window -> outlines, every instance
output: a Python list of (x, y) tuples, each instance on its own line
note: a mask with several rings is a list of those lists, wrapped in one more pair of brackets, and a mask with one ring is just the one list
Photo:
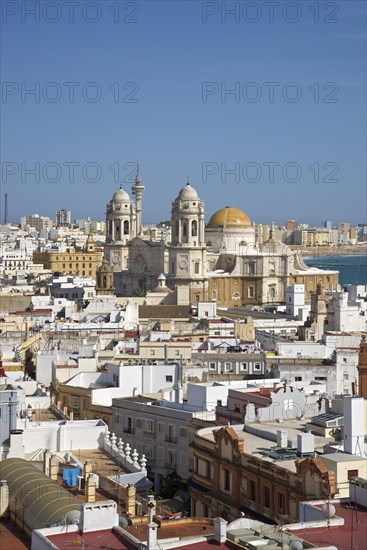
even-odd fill
[(347, 363), (347, 358), (345, 357), (343, 357), (343, 362), (346, 363)]
[(206, 461), (206, 478), (211, 479), (212, 477), (212, 464), (208, 461)]
[(179, 356), (180, 353), (179, 350), (175, 350), (175, 356)]
[(248, 298), (254, 298), (255, 296), (255, 287), (253, 286), (249, 286), (248, 289)]
[(187, 235), (187, 224), (185, 223), (183, 223), (183, 236), (186, 237)]
[(153, 356), (155, 355), (155, 350), (153, 349), (150, 350), (150, 355)]
[(186, 428), (180, 428), (180, 437), (186, 437), (187, 433), (187, 432)]
[(270, 489), (268, 486), (264, 486), (263, 489), (263, 506), (267, 508), (270, 508)]
[(227, 469), (225, 469), (223, 470), (224, 474), (224, 490), (229, 491), (230, 491), (230, 471)]
[(139, 428), (143, 427), (142, 426), (142, 421), (139, 417), (136, 422), (136, 426)]
[(302, 381), (302, 377), (300, 376), (296, 376), (295, 379), (295, 381)]
[(248, 264), (248, 274), (251, 275), (255, 275), (256, 266), (255, 262), (252, 262)]
[(160, 422), (158, 424), (158, 431), (161, 433), (165, 432), (164, 431), (164, 424)]
[(228, 372), (232, 370), (232, 363), (228, 362), (226, 362), (225, 365), (225, 372)]
[(289, 410), (293, 410), (294, 406), (293, 405), (293, 400), (291, 399), (285, 399), (284, 402), (284, 408), (283, 410), (287, 411)]
[(278, 493), (278, 509), (280, 514), (284, 514), (285, 512), (285, 499), (284, 494), (280, 493)]
[(358, 477), (358, 470), (348, 470), (347, 472), (348, 480), (354, 478), (354, 477)]
[(259, 371), (261, 370), (261, 364), (259, 363), (255, 363), (254, 366), (254, 370)]
[(216, 368), (216, 363), (214, 362), (210, 362), (209, 365), (209, 369), (211, 370), (215, 370)]
[(240, 369), (244, 371), (246, 371), (248, 368), (248, 363), (246, 362), (241, 362), (240, 365)]
[(197, 236), (197, 222), (195, 219), (192, 223), (192, 236)]
[(173, 377), (172, 375), (168, 375), (166, 376), (165, 377), (165, 381), (168, 382), (173, 382)]
[(124, 235), (128, 235), (129, 233), (129, 223), (126, 219), (124, 222)]
[(199, 274), (200, 270), (200, 266), (199, 262), (195, 262), (194, 267), (194, 272), (195, 274)]
[(256, 501), (256, 484), (254, 480), (250, 480), (249, 483), (249, 499), (252, 501)]

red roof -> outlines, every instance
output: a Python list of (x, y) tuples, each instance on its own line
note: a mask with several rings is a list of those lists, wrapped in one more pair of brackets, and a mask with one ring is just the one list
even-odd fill
[(365, 544), (367, 529), (367, 509), (359, 506), (353, 503), (344, 504), (340, 504), (332, 502), (336, 509), (336, 515), (344, 518), (344, 526), (332, 527), (321, 527), (310, 529), (303, 529), (290, 532), (301, 537), (306, 541), (319, 546), (335, 546), (340, 550), (349, 550), (356, 548), (365, 548)]
[(51, 542), (61, 550), (72, 547), (78, 548), (82, 548), (85, 550), (104, 550), (107, 548), (110, 550), (129, 550), (130, 546), (126, 545), (122, 536), (113, 530), (109, 529), (108, 530), (96, 531), (84, 533), (75, 532), (63, 533), (55, 535), (51, 535), (47, 536), (48, 540)]
[(203, 541), (184, 546), (183, 548), (186, 550), (204, 550), (208, 549), (219, 548), (231, 550), (238, 550), (239, 546), (227, 540), (225, 543), (220, 544), (214, 540), (210, 540), (208, 541)]

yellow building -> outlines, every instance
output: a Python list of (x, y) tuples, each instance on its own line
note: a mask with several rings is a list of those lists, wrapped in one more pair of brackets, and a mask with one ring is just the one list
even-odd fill
[(95, 404), (91, 403), (91, 395), (92, 389), (75, 386), (70, 386), (66, 384), (59, 384), (57, 390), (57, 394), (53, 398), (54, 405), (65, 414), (70, 417), (72, 416), (74, 420), (83, 420), (102, 419), (108, 426), (110, 430), (112, 427), (112, 407)]
[(54, 273), (58, 273), (76, 275), (83, 277), (90, 277), (96, 280), (96, 274), (98, 269), (102, 263), (103, 257), (103, 250), (96, 250), (95, 242), (91, 234), (88, 237), (85, 247), (82, 249), (69, 248), (67, 252), (56, 251), (34, 252), (33, 259), (35, 262), (43, 264), (45, 269), (49, 269)]
[(305, 500), (317, 500), (325, 497), (334, 498), (335, 490), (335, 473), (327, 468), (320, 458), (311, 457), (303, 458), (279, 456), (279, 460), (273, 458), (276, 454), (272, 449), (274, 443), (244, 431), (242, 426), (226, 426), (218, 428), (204, 428), (196, 431), (191, 447), (194, 461), (194, 465), (189, 483), (192, 516), (211, 517), (221, 517), (229, 521), (236, 519), (243, 513), (248, 514), (258, 514), (274, 521), (287, 517), (295, 521), (299, 521), (299, 503)]

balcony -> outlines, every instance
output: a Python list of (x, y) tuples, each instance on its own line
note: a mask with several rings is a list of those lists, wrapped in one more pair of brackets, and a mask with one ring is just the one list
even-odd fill
[(168, 436), (165, 437), (165, 441), (169, 443), (177, 443), (178, 438), (177, 437), (168, 435)]

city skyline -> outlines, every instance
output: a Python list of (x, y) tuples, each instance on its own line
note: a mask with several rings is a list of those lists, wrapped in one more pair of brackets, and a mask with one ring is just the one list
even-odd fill
[(356, 223), (366, 222), (365, 111), (365, 3), (356, 1), (326, 3), (318, 2), (281, 2), (273, 13), (265, 2), (234, 2), (223, 9), (223, 2), (140, 2), (80, 3), (71, 15), (65, 2), (59, 10), (37, 8), (33, 14), (20, 4), (15, 14), (8, 7), (2, 16), (2, 68), (1, 213), (5, 191), (9, 197), (9, 220), (20, 219), (26, 203), (28, 211), (54, 212), (66, 203), (75, 218), (104, 218), (105, 205), (121, 182), (130, 195), (136, 159), (140, 159), (144, 187), (144, 223), (156, 222), (169, 216), (170, 202), (188, 178), (205, 202), (207, 214), (229, 204), (239, 207), (257, 222), (286, 220), (289, 216), (317, 225), (322, 219), (345, 220)]

